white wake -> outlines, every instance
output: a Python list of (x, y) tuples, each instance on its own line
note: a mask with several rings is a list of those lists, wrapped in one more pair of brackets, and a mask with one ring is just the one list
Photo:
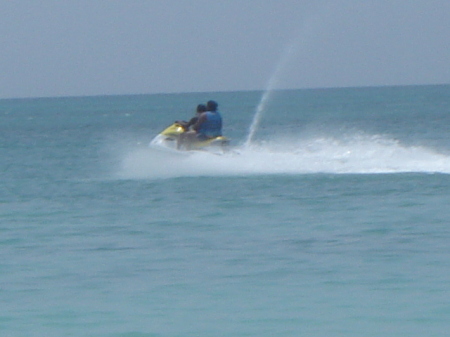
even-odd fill
[(117, 174), (120, 178), (129, 179), (153, 179), (198, 176), (239, 176), (270, 174), (310, 174), (319, 173), (342, 174), (366, 174), (411, 172), (434, 173), (450, 173), (450, 156), (436, 151), (430, 148), (418, 146), (406, 146), (395, 140), (380, 136), (356, 136), (344, 140), (322, 137), (303, 140), (274, 140), (256, 145), (236, 147), (231, 153), (220, 156), (201, 152), (184, 155), (171, 154), (153, 150), (148, 148), (131, 149), (124, 154)]

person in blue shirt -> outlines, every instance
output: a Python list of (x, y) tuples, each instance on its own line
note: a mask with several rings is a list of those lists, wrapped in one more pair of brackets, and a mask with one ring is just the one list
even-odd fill
[(206, 107), (206, 112), (202, 113), (199, 117), (198, 121), (194, 124), (193, 128), (197, 134), (197, 139), (201, 140), (205, 140), (210, 138), (214, 138), (222, 135), (222, 118), (219, 112), (217, 111), (218, 105), (215, 101), (208, 101)]
[(181, 149), (184, 145), (187, 149), (194, 142), (199, 141), (203, 141), (208, 139), (217, 137), (222, 135), (222, 119), (221, 115), (218, 110), (218, 106), (217, 102), (211, 100), (207, 102), (206, 107), (206, 112), (203, 112), (199, 117), (197, 121), (193, 126), (193, 130), (184, 133), (180, 135), (178, 145), (178, 149)]

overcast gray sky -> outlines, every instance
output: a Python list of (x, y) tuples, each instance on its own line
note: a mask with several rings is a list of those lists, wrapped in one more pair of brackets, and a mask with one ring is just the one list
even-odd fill
[(2, 0), (0, 6), (0, 98), (187, 92), (209, 91), (264, 90), (271, 77), (276, 77), (276, 88), (303, 88), (450, 83), (450, 0), (442, 0), (170, 0), (16, 0), (12, 1)]

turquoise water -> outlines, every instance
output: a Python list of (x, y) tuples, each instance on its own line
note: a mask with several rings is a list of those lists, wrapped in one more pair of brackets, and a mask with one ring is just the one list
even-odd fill
[[(262, 92), (252, 92), (0, 100), (1, 177), (0, 184), (0, 303), (0, 336), (390, 336), (446, 336), (449, 330), (450, 304), (450, 209), (450, 86), (432, 86), (276, 91), (262, 116), (251, 146), (244, 146)], [(147, 146), (152, 138), (175, 119), (189, 119), (198, 103), (211, 99), (218, 100), (225, 122), (224, 133), (231, 138), (235, 151), (225, 156), (202, 154), (175, 156), (156, 152)]]

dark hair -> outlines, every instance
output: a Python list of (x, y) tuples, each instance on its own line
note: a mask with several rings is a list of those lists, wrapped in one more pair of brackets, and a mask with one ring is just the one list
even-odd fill
[(208, 111), (216, 111), (218, 106), (217, 102), (211, 100), (209, 101), (208, 101), (206, 106)]
[(205, 105), (203, 104), (199, 104), (197, 107), (196, 111), (199, 112), (203, 112), (207, 111), (207, 109)]

